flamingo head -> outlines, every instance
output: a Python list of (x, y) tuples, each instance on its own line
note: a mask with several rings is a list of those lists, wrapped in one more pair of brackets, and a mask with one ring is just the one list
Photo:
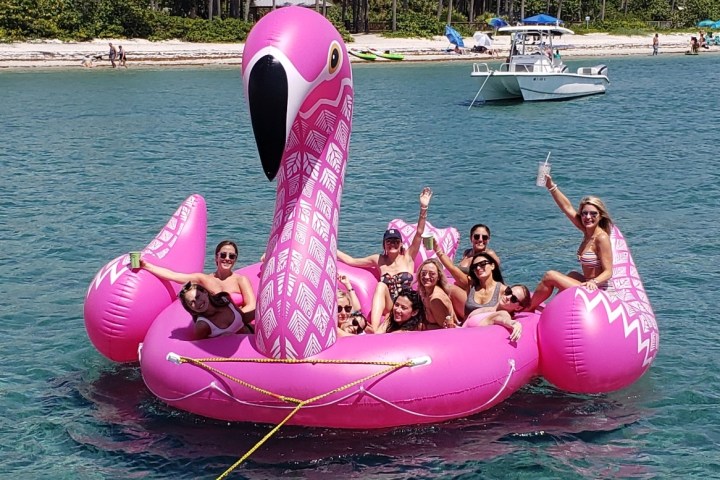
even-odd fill
[(269, 180), (274, 179), (280, 167), (285, 149), (298, 113), (313, 107), (323, 97), (328, 97), (348, 83), (353, 83), (349, 59), (343, 40), (336, 28), (321, 15), (309, 9), (298, 7), (283, 7), (265, 16), (257, 23), (248, 36), (243, 54), (242, 72), (245, 94), (248, 101), (252, 125), (263, 169)]

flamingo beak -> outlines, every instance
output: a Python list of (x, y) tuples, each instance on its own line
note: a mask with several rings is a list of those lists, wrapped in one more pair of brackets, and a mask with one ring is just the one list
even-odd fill
[(286, 142), (288, 99), (288, 80), (286, 72), (282, 64), (271, 55), (266, 55), (257, 61), (250, 72), (248, 84), (248, 96), (251, 121), (263, 169), (269, 180), (273, 180), (279, 170)]

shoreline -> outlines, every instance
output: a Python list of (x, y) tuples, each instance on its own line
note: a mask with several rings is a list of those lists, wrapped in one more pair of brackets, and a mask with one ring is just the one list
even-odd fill
[[(0, 43), (0, 70), (36, 68), (83, 68), (82, 61), (103, 54), (103, 59), (93, 61), (93, 68), (112, 68), (107, 58), (108, 42), (112, 42), (114, 46), (122, 45), (127, 53), (128, 67), (188, 66), (204, 66), (217, 65), (240, 66), (244, 44), (213, 44), (182, 42), (177, 40), (154, 42), (146, 40), (109, 39), (86, 42), (63, 42), (55, 40), (15, 43)], [(510, 35), (497, 35), (493, 47), (498, 51), (498, 57), (471, 52), (474, 41), (471, 37), (464, 39), (466, 48), (463, 54), (446, 51), (450, 45), (446, 37), (438, 36), (431, 39), (407, 38), (387, 38), (377, 34), (358, 34), (353, 36), (355, 41), (347, 44), (347, 49), (363, 49), (387, 50), (404, 55), (404, 62), (466, 61), (500, 60), (509, 53)], [(563, 58), (650, 55), (652, 51), (652, 35), (636, 36), (624, 36), (595, 33), (594, 34), (565, 36), (556, 40), (556, 48), (560, 49)], [(660, 35), (660, 53), (683, 54), (689, 47), (689, 34), (673, 34)], [(379, 59), (375, 61), (367, 61), (351, 56), (352, 63), (376, 64), (393, 63), (392, 60)], [(707, 50), (703, 49), (700, 54), (720, 52), (720, 47), (714, 46)]]

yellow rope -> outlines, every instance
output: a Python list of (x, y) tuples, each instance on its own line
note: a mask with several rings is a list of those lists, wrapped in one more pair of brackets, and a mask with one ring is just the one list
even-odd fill
[[(402, 362), (361, 361), (351, 360), (347, 361), (337, 360), (275, 359), (248, 359), (216, 358), (196, 359), (185, 357), (180, 357), (178, 362), (192, 364), (198, 367), (217, 374), (234, 381), (253, 390), (283, 401), (297, 404), (291, 412), (236, 462), (218, 477), (218, 480), (224, 479), (248, 458), (269, 439), (303, 407), (333, 394), (364, 382), (368, 380), (414, 364), (413, 359)], [(241, 362), (264, 363), (282, 363), (301, 364), (305, 363), (318, 364), (360, 364), (389, 366), (387, 368), (369, 375), (327, 392), (305, 400), (297, 399), (280, 395), (250, 384), (206, 364), (206, 362)]]

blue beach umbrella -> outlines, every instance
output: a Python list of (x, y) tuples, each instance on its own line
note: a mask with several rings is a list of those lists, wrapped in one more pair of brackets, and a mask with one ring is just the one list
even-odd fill
[(711, 27), (717, 22), (715, 22), (709, 19), (698, 22), (697, 25), (699, 27)]
[(720, 29), (720, 21), (718, 21), (714, 23), (710, 26), (710, 28), (715, 29)]
[(508, 23), (502, 19), (497, 17), (493, 18), (487, 22), (488, 25), (494, 28), (500, 28), (508, 25)]
[(558, 19), (555, 17), (545, 14), (540, 14), (525, 18), (522, 22), (527, 25), (542, 25), (540, 24), (551, 25), (560, 24), (564, 23), (563, 21)]
[(445, 35), (451, 43), (459, 47), (465, 47), (463, 39), (461, 35), (454, 29), (450, 26), (446, 24), (445, 31)]

